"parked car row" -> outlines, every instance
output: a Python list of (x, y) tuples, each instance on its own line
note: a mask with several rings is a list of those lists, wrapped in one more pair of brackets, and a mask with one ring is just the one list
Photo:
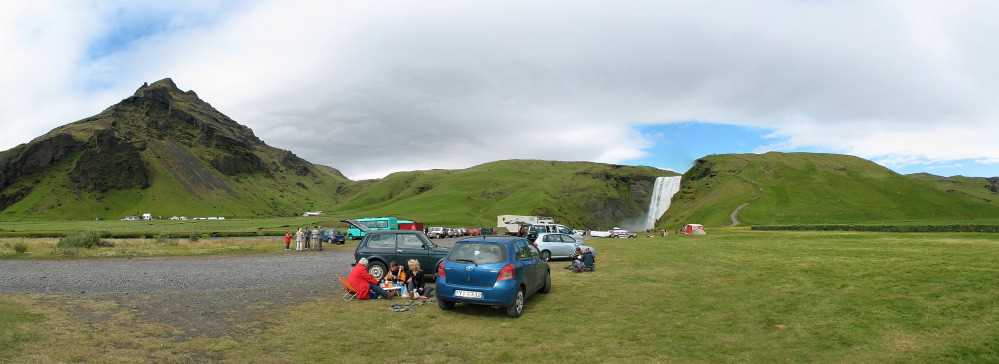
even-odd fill
[(502, 307), (510, 317), (520, 317), (524, 311), (526, 299), (537, 293), (548, 293), (552, 289), (550, 268), (545, 258), (551, 258), (551, 253), (544, 257), (541, 250), (525, 238), (508, 236), (486, 236), (470, 237), (457, 241), (452, 248), (436, 246), (422, 231), (383, 231), (367, 230), (365, 226), (355, 221), (343, 221), (365, 231), (365, 236), (355, 249), (353, 262), (365, 257), (368, 261), (368, 272), (378, 280), (386, 274), (388, 262), (404, 262), (410, 259), (416, 259), (435, 281), (436, 285), (435, 293), (439, 308), (450, 311), (459, 303)]
[(430, 238), (434, 239), (445, 238), (450, 238), (466, 236), (476, 236), (480, 234), (474, 232), (478, 229), (463, 228), (441, 227), (430, 227), (427, 231), (426, 235)]
[(581, 234), (577, 234), (577, 230), (574, 230), (564, 225), (558, 224), (532, 224), (528, 225), (522, 225), (516, 236), (524, 237), (531, 241), (535, 241), (540, 234), (550, 233), (554, 233), (583, 236)]

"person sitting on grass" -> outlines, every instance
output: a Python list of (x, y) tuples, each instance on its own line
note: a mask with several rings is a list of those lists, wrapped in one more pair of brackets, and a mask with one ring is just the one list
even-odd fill
[(383, 281), (386, 282), (398, 283), (400, 279), (401, 272), (401, 268), (399, 264), (394, 261), (390, 261), (388, 270), (383, 277)]
[(582, 260), (585, 270), (595, 271), (595, 256), (591, 250), (591, 249), (587, 248), (583, 253)]
[(406, 276), (406, 285), (411, 299), (426, 299), (425, 294), (425, 277), (420, 265), (416, 259), (410, 259), (408, 262), (408, 266), (409, 272)]
[(347, 278), (348, 283), (357, 294), (357, 299), (362, 300), (382, 298), (389, 298), (388, 294), (378, 285), (378, 280), (371, 276), (367, 271), (368, 261), (366, 258), (361, 258), (350, 272)]
[(583, 253), (581, 248), (576, 247), (574, 253), (571, 258), (572, 259), (571, 264), (566, 268), (576, 272), (581, 271), (584, 266), (582, 260)]
[[(394, 261), (390, 261), (388, 270), (382, 278), (382, 283), (391, 283), (395, 286), (399, 286), (403, 284), (406, 276), (403, 267)], [(401, 291), (399, 292), (390, 292), (390, 294), (401, 293), (405, 293)]]

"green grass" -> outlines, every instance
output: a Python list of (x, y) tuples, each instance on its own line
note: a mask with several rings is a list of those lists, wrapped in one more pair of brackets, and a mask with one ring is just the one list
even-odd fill
[[(89, 248), (67, 248), (58, 246), (58, 239), (50, 238), (0, 238), (0, 260), (7, 259), (19, 260), (28, 259), (62, 259), (107, 258), (155, 257), (178, 256), (215, 256), (261, 254), (277, 254), (284, 253), (282, 240), (277, 237), (251, 237), (249, 238), (220, 238), (192, 240), (188, 239), (157, 238), (151, 239), (104, 239), (113, 246), (101, 246)], [(357, 242), (349, 242), (344, 245), (336, 245), (324, 244), (324, 248), (331, 250), (353, 251)], [(15, 248), (19, 243), (28, 249), (26, 253), (17, 253)]]
[(726, 226), (730, 224), (730, 213), (744, 203), (750, 204), (741, 210), (738, 216), (743, 225), (764, 224), (846, 224), (853, 223), (876, 224), (906, 222), (976, 224), (999, 219), (999, 206), (965, 194), (948, 193), (922, 180), (901, 175), (867, 160), (844, 155), (805, 153), (771, 153), (761, 154), (714, 155), (703, 158), (689, 171), (685, 173), (681, 191), (675, 196), (669, 214), (659, 223), (672, 226), (682, 223), (700, 223), (712, 226)]
[[(36, 336), (23, 352), (54, 360), (117, 361), (127, 348), (142, 348), (147, 357), (167, 361), (171, 358), (209, 357), (231, 362), (583, 362), (606, 361), (635, 362), (999, 362), (999, 308), (994, 303), (999, 293), (999, 272), (994, 263), (999, 257), (999, 236), (987, 234), (919, 234), (802, 232), (757, 232), (745, 230), (710, 229), (708, 237), (591, 241), (600, 250), (597, 273), (574, 274), (561, 269), (566, 263), (553, 263), (554, 293), (530, 299), (524, 316), (513, 320), (490, 308), (462, 307), (448, 313), (427, 305), (409, 313), (392, 313), (385, 302), (342, 302), (335, 296), (288, 307), (276, 307), (251, 320), (254, 324), (232, 335), (175, 341), (169, 327), (154, 330), (138, 317), (99, 325), (100, 340), (76, 341), (64, 339), (92, 329), (88, 325), (64, 323), (49, 336)], [(49, 327), (39, 324), (32, 332), (43, 332)], [(63, 350), (44, 350), (57, 342)]]
[(269, 235), (282, 235), (286, 232), (295, 230), (298, 226), (310, 226), (319, 225), (327, 227), (345, 225), (338, 222), (340, 218), (333, 216), (328, 217), (301, 217), (246, 219), (228, 219), (220, 221), (203, 220), (199, 221), (172, 221), (168, 220), (136, 221), (103, 220), (99, 221), (61, 220), (40, 220), (0, 221), (0, 237), (7, 236), (62, 236), (68, 233), (83, 231), (95, 231), (108, 232), (115, 235), (140, 235), (151, 238), (161, 234), (169, 234), (177, 236), (186, 236), (193, 233), (211, 235), (215, 233), (222, 235), (239, 233)]
[(21, 351), (23, 344), (41, 339), (38, 333), (34, 332), (27, 327), (30, 325), (35, 324), (40, 322), (44, 319), (43, 315), (29, 312), (29, 308), (16, 302), (0, 299), (0, 362), (5, 362), (11, 359)]

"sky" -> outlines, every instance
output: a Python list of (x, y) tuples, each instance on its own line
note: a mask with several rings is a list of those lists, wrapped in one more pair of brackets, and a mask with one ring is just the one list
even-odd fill
[(395, 171), (436, 168), (462, 168), (493, 160), (517, 158), (591, 161), (652, 166), (682, 171), (703, 154), (787, 151), (846, 153), (868, 158), (902, 173), (925, 172), (946, 175), (999, 176), (999, 43), (992, 39), (999, 31), (999, 3), (987, 1), (730, 1), (710, 4), (690, 1), (277, 1), (139, 1), (0, 1), (0, 135), (0, 150), (24, 143), (60, 125), (90, 116), (131, 95), (140, 84), (168, 77), (251, 129), (268, 144), (290, 150), (313, 162), (334, 166), (353, 179), (376, 178)]

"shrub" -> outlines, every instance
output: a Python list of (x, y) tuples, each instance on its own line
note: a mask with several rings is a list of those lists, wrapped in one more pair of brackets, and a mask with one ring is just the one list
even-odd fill
[(68, 235), (60, 239), (56, 245), (56, 247), (61, 249), (78, 248), (83, 248), (88, 249), (96, 247), (111, 247), (113, 244), (102, 239), (109, 234), (97, 232), (81, 232)]
[(999, 225), (966, 225), (962, 224), (940, 225), (870, 225), (848, 224), (803, 224), (799, 225), (753, 225), (750, 230), (769, 231), (850, 231), (873, 232), (968, 232), (991, 233), (999, 233)]
[(23, 254), (27, 252), (28, 250), (28, 246), (22, 242), (17, 242), (19, 243), (15, 243), (13, 247), (14, 251), (18, 254)]

